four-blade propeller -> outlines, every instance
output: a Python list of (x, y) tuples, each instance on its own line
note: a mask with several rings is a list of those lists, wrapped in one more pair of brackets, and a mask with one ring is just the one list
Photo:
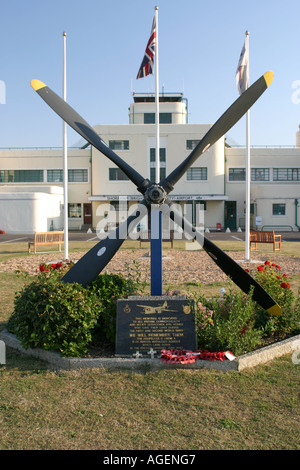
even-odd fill
[(105, 144), (101, 138), (81, 116), (61, 98), (42, 82), (38, 80), (32, 80), (31, 85), (44, 101), (68, 124), (92, 145), (117, 165), (135, 185), (144, 198), (134, 213), (130, 215), (128, 219), (97, 244), (80, 259), (67, 273), (63, 278), (63, 282), (77, 282), (83, 285), (87, 285), (101, 272), (121, 246), (123, 242), (145, 214), (145, 208), (151, 208), (151, 204), (158, 205), (166, 204), (170, 206), (169, 217), (185, 230), (189, 234), (197, 239), (211, 258), (247, 295), (253, 286), (253, 298), (272, 315), (281, 315), (281, 308), (255, 280), (231, 258), (194, 228), (172, 205), (167, 197), (176, 183), (193, 163), (201, 155), (235, 125), (265, 91), (273, 80), (273, 72), (266, 72), (233, 103), (210, 129), (186, 159), (165, 178), (159, 184), (153, 183), (146, 179), (130, 166)]

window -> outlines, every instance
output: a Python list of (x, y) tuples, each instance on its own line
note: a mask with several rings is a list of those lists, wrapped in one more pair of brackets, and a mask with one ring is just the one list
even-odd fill
[(47, 170), (47, 182), (53, 183), (54, 182), (62, 182), (63, 180), (63, 170)]
[(129, 140), (110, 140), (109, 143), (109, 148), (113, 149), (114, 150), (129, 150)]
[(159, 116), (159, 122), (162, 124), (171, 124), (172, 122), (172, 114), (170, 113), (160, 113)]
[[(166, 160), (166, 149), (164, 148), (160, 148), (160, 163), (164, 162), (165, 164)], [(152, 163), (156, 161), (156, 149), (154, 148), (150, 148), (150, 162), (152, 162)]]
[(5, 183), (38, 183), (43, 182), (43, 170), (1, 170), (0, 173), (0, 182)]
[(82, 214), (81, 209), (81, 203), (69, 203), (68, 206), (68, 217), (71, 218), (81, 218)]
[(192, 167), (187, 170), (187, 181), (194, 181), (207, 180), (207, 168), (205, 167)]
[(199, 144), (200, 140), (187, 140), (186, 143), (186, 149), (188, 150), (192, 150)]
[[(78, 182), (88, 182), (88, 170), (86, 169), (69, 169), (68, 172), (68, 181), (69, 183)], [(47, 170), (47, 181), (48, 183), (63, 182), (63, 170), (61, 169), (54, 169), (52, 170)]]
[(88, 170), (86, 169), (72, 169), (68, 170), (68, 182), (88, 182)]
[(121, 169), (117, 168), (109, 168), (109, 181), (126, 181), (130, 179), (127, 176)]
[(245, 181), (246, 177), (246, 172), (245, 168), (229, 168), (229, 181)]
[(272, 214), (275, 216), (286, 215), (286, 204), (282, 203), (277, 203), (272, 205)]
[[(154, 183), (156, 182), (156, 149), (154, 148), (150, 148), (150, 181)], [(160, 176), (159, 180), (160, 180), (166, 177), (166, 148), (160, 148)]]
[(269, 168), (252, 168), (251, 171), (251, 180), (254, 181), (269, 181)]
[[(172, 122), (172, 113), (160, 113), (159, 116), (159, 122), (163, 124), (171, 124)], [(155, 113), (144, 113), (144, 124), (155, 124)]]
[(300, 168), (274, 168), (273, 171), (273, 181), (300, 181)]
[(155, 122), (155, 113), (144, 113), (144, 124), (154, 124)]
[[(150, 169), (150, 181), (154, 183), (156, 182), (156, 169), (157, 168), (153, 167), (151, 168)], [(161, 180), (166, 177), (166, 168), (160, 167), (160, 176), (159, 180)]]

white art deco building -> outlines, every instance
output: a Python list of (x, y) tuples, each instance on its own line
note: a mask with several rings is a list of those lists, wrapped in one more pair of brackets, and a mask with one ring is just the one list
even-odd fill
[[(10, 233), (32, 233), (36, 231), (58, 230), (63, 228), (63, 149), (7, 149), (0, 151), (0, 229)], [(199, 219), (200, 204), (204, 209), (204, 228), (216, 229), (217, 225), (234, 231), (245, 226), (245, 180), (246, 148), (227, 146), (225, 135), (203, 155), (198, 159), (177, 184), (169, 196), (181, 207), (183, 213), (187, 213), (196, 226)], [(126, 219), (127, 215), (142, 196), (121, 170), (95, 149), (83, 144), (82, 148), (68, 148), (68, 213), (70, 230), (85, 230), (89, 227), (103, 231)], [(300, 231), (300, 132), (297, 131), (295, 140), (296, 146), (287, 148), (263, 147), (251, 148), (251, 227), (258, 229), (273, 229), (277, 231)], [(120, 125), (98, 125), (93, 128), (111, 148), (142, 175), (154, 181), (156, 168), (155, 109), (154, 94), (134, 94), (129, 110), (129, 123)], [(187, 103), (182, 93), (162, 93), (160, 97), (160, 177), (167, 175), (185, 159), (194, 147), (210, 128), (211, 124), (188, 124), (187, 119)], [(147, 229), (147, 220), (143, 220), (140, 229)]]

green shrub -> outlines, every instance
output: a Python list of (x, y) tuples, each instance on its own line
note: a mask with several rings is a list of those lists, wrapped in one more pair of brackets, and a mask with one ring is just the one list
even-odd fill
[(101, 308), (98, 310), (97, 321), (94, 334), (94, 339), (98, 341), (105, 341), (112, 345), (115, 345), (116, 327), (117, 303), (117, 299), (125, 298), (138, 292), (139, 292), (140, 283), (131, 276), (128, 278), (120, 274), (105, 273), (98, 276), (88, 287), (89, 291), (98, 298), (101, 299)]
[(48, 350), (60, 351), (65, 356), (81, 356), (87, 351), (87, 346), (92, 338), (92, 329), (96, 323), (98, 311), (102, 303), (87, 290), (78, 284), (70, 284), (61, 282), (56, 272), (50, 275), (40, 274), (33, 282), (25, 286), (21, 292), (16, 295), (15, 300), (14, 312), (8, 323), (8, 329), (16, 335), (26, 349), (38, 347)]
[(276, 264), (271, 261), (266, 261), (264, 265), (258, 266), (252, 275), (257, 281), (272, 297), (280, 306), (282, 310), (282, 314), (279, 317), (270, 315), (264, 310), (257, 305), (256, 327), (263, 329), (264, 337), (279, 339), (292, 334), (298, 334), (300, 331), (300, 308), (299, 293), (296, 299), (288, 279), (290, 277), (282, 272), (280, 265)]
[(90, 285), (85, 288), (78, 284), (68, 284), (60, 281), (61, 276), (71, 267), (72, 263), (58, 263), (54, 265), (41, 264), (39, 268), (39, 273), (34, 281), (17, 294), (15, 300), (14, 312), (8, 323), (8, 329), (15, 334), (25, 348), (38, 347), (48, 350), (60, 351), (64, 356), (79, 356), (85, 354), (89, 343), (102, 341), (110, 346), (115, 344), (117, 299), (138, 293), (143, 286), (139, 265), (135, 263), (128, 270), (128, 278), (120, 274), (111, 274), (105, 273), (98, 276)]
[(252, 300), (252, 292), (248, 297), (240, 291), (236, 293), (231, 290), (222, 297), (217, 296), (208, 300), (201, 294), (196, 301), (196, 321), (198, 341), (198, 347), (213, 351), (223, 351), (230, 350), (236, 355), (251, 351), (271, 341), (281, 340), (290, 335), (300, 334), (300, 290), (297, 299), (293, 293), (287, 275), (282, 273), (280, 266), (271, 261), (267, 261), (262, 265), (257, 267), (251, 274), (257, 281), (272, 297), (281, 307), (283, 313), (279, 316), (272, 316)]
[(230, 350), (233, 354), (238, 355), (248, 352), (254, 349), (261, 343), (262, 337), (262, 332), (254, 328), (255, 320), (255, 304), (252, 299), (252, 292), (249, 296), (245, 296), (242, 292), (230, 292), (221, 298), (217, 297), (207, 301), (203, 296), (196, 300), (196, 321), (198, 341), (198, 348), (207, 349), (211, 351), (223, 351)]

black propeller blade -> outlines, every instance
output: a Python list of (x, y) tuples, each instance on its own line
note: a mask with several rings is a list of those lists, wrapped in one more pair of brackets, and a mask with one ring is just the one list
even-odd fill
[[(92, 145), (105, 155), (119, 167), (137, 187), (140, 192), (146, 196), (139, 207), (149, 207), (153, 204), (161, 204), (165, 202), (168, 193), (172, 190), (174, 185), (182, 176), (198, 157), (202, 154), (229, 130), (248, 110), (269, 86), (273, 79), (273, 72), (267, 72), (240, 96), (227, 110), (211, 128), (192, 152), (169, 176), (161, 181), (159, 185), (155, 184), (144, 178), (110, 149), (83, 118), (61, 98), (42, 82), (38, 80), (32, 80), (31, 86), (52, 109), (66, 122)], [(66, 282), (78, 282), (87, 286), (105, 267), (120, 247), (125, 239), (124, 234), (128, 234), (138, 222), (141, 214), (137, 211), (133, 214), (119, 227), (95, 246), (74, 265), (62, 279)], [(196, 237), (208, 254), (225, 273), (245, 292), (249, 294), (250, 286), (254, 286), (255, 300), (270, 313), (277, 315), (281, 314), (281, 309), (256, 281), (226, 254), (220, 249), (198, 232), (175, 210), (170, 212), (170, 216), (176, 218), (175, 222), (180, 226), (184, 225), (185, 230), (191, 235)], [(122, 231), (124, 236), (119, 236)]]
[(254, 289), (253, 294), (253, 299), (266, 310), (271, 314), (276, 316), (281, 314), (281, 309), (275, 301), (271, 297), (257, 282), (253, 277), (249, 274), (237, 263), (222, 250), (208, 239), (200, 232), (195, 229), (186, 218), (183, 217), (181, 213), (177, 211), (176, 207), (171, 201), (167, 200), (166, 203), (170, 206), (169, 217), (188, 234), (197, 240), (206, 252), (225, 274), (228, 275), (237, 286), (246, 293), (249, 294), (252, 285)]
[(129, 216), (127, 220), (125, 221), (113, 231), (111, 231), (107, 237), (99, 242), (74, 264), (74, 266), (63, 276), (62, 280), (69, 283), (76, 282), (85, 286), (92, 282), (105, 267), (109, 262), (127, 238), (128, 235), (145, 215), (147, 211), (144, 199), (138, 206), (135, 212)]
[(31, 86), (50, 107), (69, 125), (92, 145), (117, 165), (128, 177), (136, 186), (140, 192), (144, 193), (151, 182), (144, 179), (141, 175), (110, 149), (100, 137), (86, 121), (70, 106), (60, 97), (42, 82), (38, 80), (31, 80)]
[(211, 128), (186, 159), (175, 169), (171, 172), (169, 176), (161, 181), (160, 184), (168, 194), (172, 189), (175, 184), (200, 155), (204, 153), (209, 148), (231, 129), (259, 98), (272, 82), (274, 76), (273, 72), (269, 71), (262, 76), (247, 89), (225, 112)]

